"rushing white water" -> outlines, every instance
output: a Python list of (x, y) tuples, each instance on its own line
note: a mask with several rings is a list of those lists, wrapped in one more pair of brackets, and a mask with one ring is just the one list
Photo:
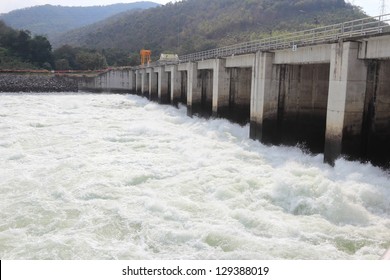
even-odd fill
[(303, 153), (297, 148), (269, 147), (248, 139), (249, 129), (220, 119), (212, 120), (187, 117), (185, 108), (158, 105), (136, 96), (79, 94), (73, 95), (21, 95), (1, 94), (0, 100), (0, 259), (378, 259), (390, 245), (390, 174), (368, 164), (338, 160), (334, 169), (322, 163), (322, 155), (312, 156)]

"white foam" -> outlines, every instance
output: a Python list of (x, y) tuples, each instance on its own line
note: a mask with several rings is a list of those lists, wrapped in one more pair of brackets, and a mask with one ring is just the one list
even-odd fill
[(258, 142), (248, 139), (249, 126), (242, 127), (221, 119), (210, 120), (186, 117), (186, 107), (162, 106), (135, 96), (105, 95), (2, 95), (0, 101), (0, 122), (0, 197), (0, 259), (264, 259), (378, 259), (390, 245), (390, 189), (389, 174), (370, 165), (338, 160), (335, 169), (323, 164), (321, 155), (313, 156), (301, 152), (298, 148), (280, 147), (267, 147)]

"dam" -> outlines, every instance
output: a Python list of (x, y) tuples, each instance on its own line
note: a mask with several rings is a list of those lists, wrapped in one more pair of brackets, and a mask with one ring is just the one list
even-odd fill
[(390, 168), (390, 80), (386, 77), (390, 76), (390, 14), (302, 31), (284, 36), (269, 38), (182, 56), (176, 62), (157, 62), (135, 67), (128, 67), (112, 69), (95, 77), (81, 79), (78, 87), (82, 90), (138, 94), (163, 104), (186, 104), (188, 116), (197, 115), (208, 117), (225, 118), (241, 124), (250, 123), (250, 138), (272, 145), (297, 145), (313, 153), (324, 154), (324, 161), (332, 165), (338, 157), (344, 157), (351, 160), (367, 161), (386, 168)]

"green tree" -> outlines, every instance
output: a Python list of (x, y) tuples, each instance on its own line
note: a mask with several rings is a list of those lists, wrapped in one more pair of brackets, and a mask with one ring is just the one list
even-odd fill
[(102, 55), (103, 55), (106, 57), (107, 63), (109, 66), (126, 66), (130, 65), (129, 51), (119, 49), (115, 49), (109, 48), (111, 49), (103, 49), (102, 51)]
[(29, 60), (30, 56), (30, 50), (29, 45), (31, 37), (30, 31), (26, 31), (22, 30), (23, 31), (19, 31), (19, 32), (15, 39), (11, 44), (11, 47), (15, 54), (25, 60)]
[(129, 62), (128, 66), (129, 65), (134, 66), (140, 65), (140, 57), (139, 53), (134, 53), (130, 54), (128, 58)]
[(47, 39), (46, 37), (40, 36), (36, 36), (29, 42), (30, 56), (30, 60), (34, 63), (35, 63), (42, 68), (45, 63), (47, 69), (47, 64), (52, 64), (53, 59), (52, 58), (52, 47), (50, 43)]
[[(10, 28), (0, 21), (0, 47), (8, 51), (6, 55), (2, 52), (3, 61), (2, 64), (4, 68), (5, 62), (7, 60), (7, 67), (12, 66), (12, 68), (23, 67), (32, 68), (31, 64), (35, 65), (35, 67), (48, 69), (52, 69), (52, 48), (50, 43), (46, 37), (37, 35), (32, 38), (31, 33), (27, 30), (22, 30), (18, 31)], [(13, 59), (15, 63), (11, 63)]]
[(69, 61), (66, 59), (58, 59), (56, 60), (55, 61), (55, 69), (58, 70), (70, 70), (72, 69), (69, 64)]
[(85, 51), (80, 51), (76, 56), (76, 62), (78, 65), (80, 70), (95, 70), (102, 69), (107, 67), (107, 63), (105, 57), (101, 54), (97, 52), (94, 53)]
[[(55, 60), (55, 61), (62, 60), (66, 60), (69, 67), (69, 69), (56, 68), (56, 69), (61, 70), (77, 69), (76, 57), (77, 53), (77, 49), (69, 45), (65, 45), (53, 51), (53, 56)], [(62, 68), (64, 64), (60, 64)], [(64, 61), (61, 62), (64, 63)]]
[(69, 45), (65, 45), (53, 51), (53, 55), (55, 63), (55, 69), (60, 70), (91, 70), (102, 69), (107, 67), (107, 63), (105, 55), (95, 50), (88, 49), (84, 48), (75, 48)]

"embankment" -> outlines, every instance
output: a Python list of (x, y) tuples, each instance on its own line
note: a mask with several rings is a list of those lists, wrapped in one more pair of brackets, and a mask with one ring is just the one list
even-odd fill
[(59, 76), (51, 74), (42, 74), (30, 73), (26, 74), (4, 73), (0, 73), (0, 92), (78, 92), (78, 84), (77, 80), (73, 79), (63, 76)]

